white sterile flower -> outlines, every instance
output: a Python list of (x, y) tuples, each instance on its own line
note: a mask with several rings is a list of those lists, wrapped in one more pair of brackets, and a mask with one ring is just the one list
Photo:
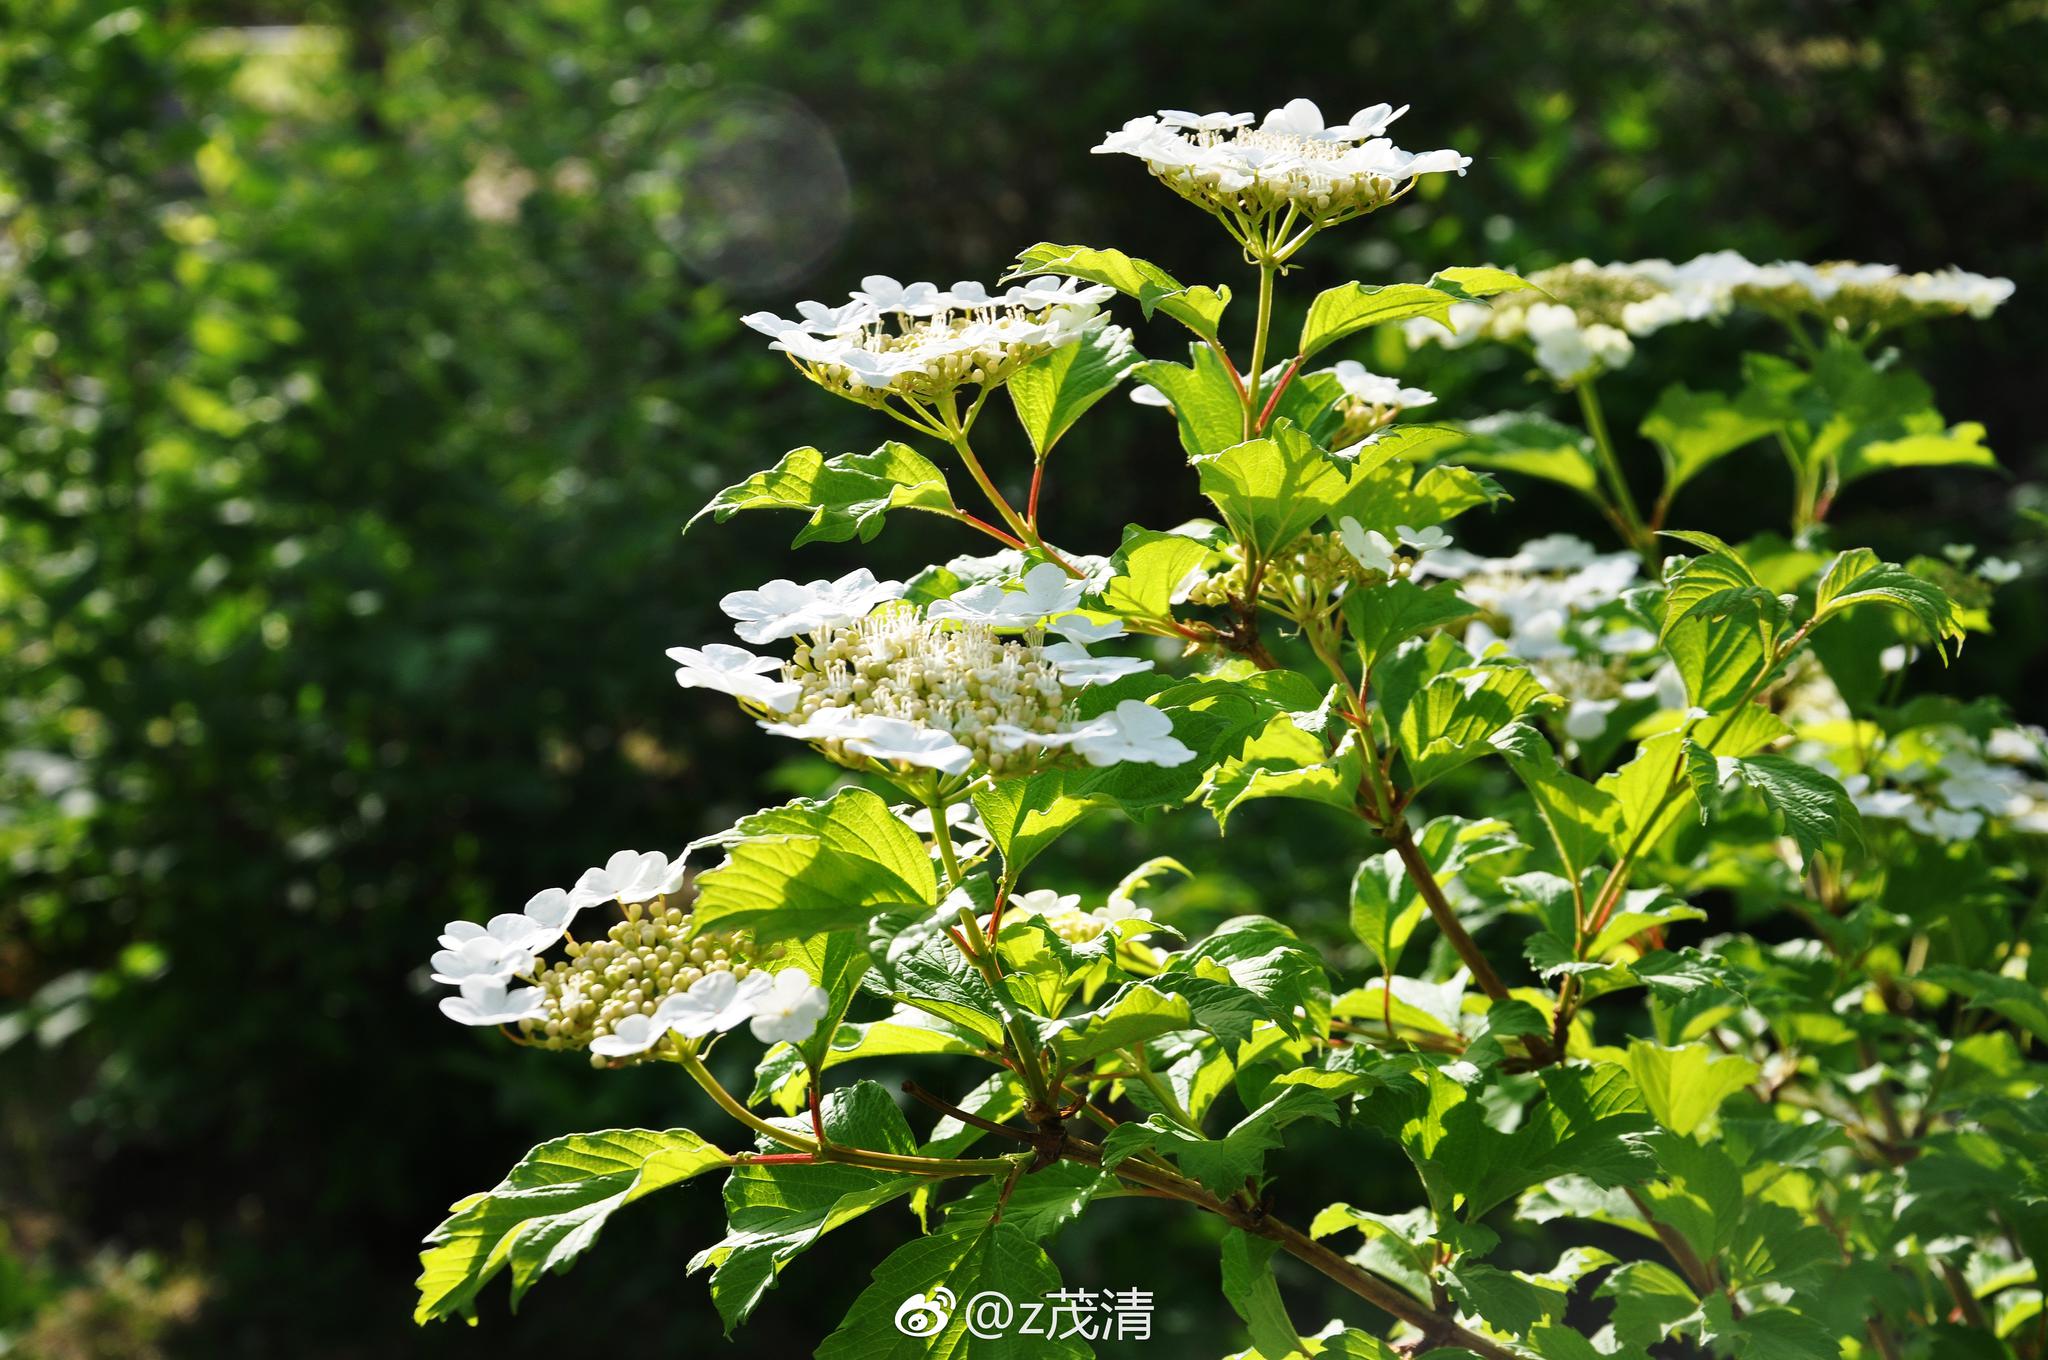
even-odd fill
[(906, 589), (900, 581), (878, 581), (868, 568), (860, 568), (833, 581), (818, 580), (803, 584), (785, 579), (771, 580), (755, 590), (733, 592), (720, 599), (721, 610), (738, 622), (735, 631), (742, 640), (757, 645), (808, 633), (863, 617), (883, 602), (900, 598)]
[(473, 1026), (491, 1026), (515, 1023), (522, 1020), (539, 1018), (544, 1013), (543, 994), (538, 987), (524, 987), (509, 991), (504, 981), (477, 980), (463, 983), (460, 995), (445, 998), (439, 1003), (443, 1014), (460, 1023)]
[(1171, 408), (1171, 402), (1165, 394), (1157, 388), (1148, 384), (1133, 384), (1128, 391), (1128, 397), (1133, 403), (1148, 407)]
[(729, 971), (707, 972), (683, 993), (671, 995), (657, 1010), (667, 1012), (668, 1027), (687, 1038), (698, 1038), (732, 1029), (751, 1018), (760, 999), (772, 985), (766, 973), (755, 970), (742, 980)]
[(604, 865), (587, 869), (567, 895), (570, 905), (576, 910), (606, 902), (638, 903), (679, 891), (685, 872), (685, 860), (681, 856), (672, 862), (662, 852), (622, 850), (611, 855)]
[(1405, 387), (1395, 378), (1372, 373), (1356, 360), (1342, 360), (1329, 371), (1337, 380), (1347, 397), (1367, 405), (1397, 408), (1405, 408), (1431, 404), (1435, 399), (1433, 394), (1424, 389)]
[[(956, 852), (968, 857), (976, 856), (989, 845), (989, 833), (970, 802), (950, 803), (945, 811), (948, 831), (966, 838), (955, 843)], [(928, 807), (905, 804), (892, 809), (912, 830), (931, 838), (935, 832), (932, 811)]]
[(1406, 525), (1397, 525), (1397, 535), (1399, 542), (1420, 552), (1434, 551), (1448, 547), (1452, 541), (1450, 535), (1438, 525), (1419, 529)]
[[(549, 888), (536, 893), (525, 904), (522, 914), (534, 933), (533, 938), (545, 932), (552, 932), (547, 941), (550, 945), (568, 930), (580, 908), (565, 890), (558, 888)], [(535, 949), (547, 947), (542, 944)]]
[[(664, 998), (652, 1014), (631, 1014), (619, 1020), (611, 1033), (592, 1039), (589, 1046), (591, 1052), (608, 1057), (626, 1056), (646, 1052), (667, 1035), (684, 1010), (685, 994), (677, 993)], [(707, 976), (731, 976), (727, 973), (714, 973)]]
[(1049, 617), (1075, 612), (1087, 588), (1087, 580), (1069, 578), (1063, 569), (1052, 563), (1039, 563), (1023, 576), (1019, 589), (1006, 590), (1001, 582), (987, 582), (960, 592), (950, 598), (934, 602), (926, 612), (929, 618), (982, 622), (993, 627), (1030, 627)]
[(1062, 894), (1053, 889), (1042, 888), (1011, 894), (1004, 908), (1005, 919), (1052, 915), (1079, 910), (1081, 899), (1079, 894)]
[(1249, 125), (1255, 121), (1254, 114), (1221, 112), (1198, 114), (1187, 111), (1170, 109), (1159, 111), (1158, 121), (1166, 127), (1184, 129), (1197, 132), (1218, 132)]
[(973, 752), (944, 731), (922, 726), (909, 720), (875, 715), (863, 715), (842, 727), (839, 739), (848, 751), (877, 760), (893, 761), (956, 775), (964, 773), (973, 765)]
[(1575, 699), (1571, 703), (1564, 724), (1565, 735), (1579, 741), (1595, 740), (1604, 733), (1610, 716), (1618, 704), (1618, 700)]
[(1065, 685), (1084, 686), (1109, 682), (1153, 669), (1151, 660), (1122, 656), (1093, 656), (1081, 645), (1069, 641), (1046, 646), (1043, 652), (1044, 658), (1056, 667), (1060, 681)]
[(771, 676), (767, 672), (779, 671), (784, 663), (776, 657), (763, 657), (728, 644), (712, 643), (701, 649), (682, 647), (668, 648), (664, 655), (679, 664), (675, 679), (683, 688), (706, 688), (759, 704), (773, 712), (788, 712), (801, 693), (799, 685)]
[(1068, 743), (1092, 765), (1105, 766), (1125, 761), (1173, 767), (1193, 759), (1195, 752), (1172, 736), (1172, 718), (1140, 700), (1126, 699), (1110, 712), (1097, 717), (1068, 734)]
[(1074, 613), (1055, 619), (1048, 624), (1048, 631), (1074, 643), (1088, 645), (1120, 637), (1125, 634), (1125, 626), (1121, 618), (1096, 619), (1084, 614)]
[(1880, 669), (1887, 674), (1897, 672), (1906, 668), (1915, 657), (1915, 649), (1904, 643), (1889, 646), (1881, 650), (1879, 657)]
[(754, 1005), (750, 1026), (754, 1037), (766, 1043), (787, 1042), (795, 1045), (810, 1037), (830, 1007), (830, 995), (825, 989), (814, 984), (803, 970), (789, 967), (776, 973), (770, 986), (761, 993)]
[(437, 951), (430, 958), (433, 980), (446, 985), (464, 986), (471, 983), (488, 981), (502, 984), (531, 968), (534, 963), (533, 953), (507, 940), (484, 935), (467, 939), (458, 946)]
[(1392, 575), (1395, 570), (1394, 552), (1396, 545), (1376, 530), (1364, 530), (1354, 517), (1346, 516), (1339, 520), (1339, 535), (1346, 549), (1358, 563), (1366, 569)]
[(2017, 579), (2022, 573), (2022, 567), (2018, 562), (1995, 557), (1986, 557), (1976, 568), (1977, 574), (1983, 579), (1995, 585), (2007, 584)]

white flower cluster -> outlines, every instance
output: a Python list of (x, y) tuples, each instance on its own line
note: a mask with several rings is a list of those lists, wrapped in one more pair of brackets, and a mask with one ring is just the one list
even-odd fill
[(1151, 668), (1148, 660), (1090, 654), (1087, 645), (1122, 635), (1119, 621), (1098, 621), (1079, 610), (1088, 585), (1051, 564), (1039, 564), (1011, 588), (999, 581), (984, 582), (922, 609), (900, 601), (901, 584), (876, 581), (866, 570), (804, 586), (781, 580), (721, 601), (749, 642), (802, 636), (787, 662), (723, 644), (669, 650), (680, 684), (731, 693), (754, 711), (767, 731), (811, 742), (837, 762), (865, 770), (878, 764), (930, 769), (957, 776), (977, 767), (1004, 774), (1035, 767), (1069, 750), (1094, 766), (1133, 761), (1175, 766), (1195, 754), (1171, 735), (1171, 718), (1139, 701), (1125, 700), (1110, 712), (1084, 721), (1073, 714), (1080, 690)]
[(1851, 775), (1843, 781), (1864, 818), (1897, 821), (1925, 836), (1950, 842), (1974, 839), (1992, 818), (2030, 834), (2048, 834), (2048, 783), (2038, 774), (2048, 757), (2048, 735), (2037, 728), (2007, 728), (1994, 731), (1982, 745), (1958, 726), (1914, 730), (1904, 756), (1890, 760), (1874, 776), (1868, 772)]
[(957, 282), (948, 290), (926, 282), (902, 284), (889, 276), (866, 276), (847, 304), (836, 307), (809, 301), (799, 303), (796, 320), (761, 311), (741, 317), (744, 324), (773, 338), (771, 348), (786, 352), (799, 370), (829, 390), (872, 405), (894, 394), (927, 401), (964, 385), (995, 386), (1025, 364), (1080, 337), (1101, 322), (1100, 304), (1116, 290), (1071, 279), (1033, 278), (997, 294), (972, 281)]
[(1190, 201), (1258, 225), (1285, 211), (1294, 211), (1307, 223), (1324, 226), (1375, 210), (1395, 198), (1423, 174), (1465, 171), (1471, 158), (1452, 150), (1406, 153), (1383, 134), (1408, 109), (1382, 104), (1358, 110), (1348, 122), (1327, 125), (1317, 104), (1297, 98), (1256, 123), (1251, 113), (1196, 114), (1176, 109), (1132, 119), (1092, 150), (1099, 154), (1129, 154), (1143, 159), (1151, 173)]
[[(700, 1039), (750, 1020), (756, 1038), (796, 1042), (808, 1036), (824, 1013), (828, 998), (801, 969), (784, 969), (772, 979), (760, 968), (783, 953), (780, 945), (761, 951), (746, 935), (696, 931), (693, 914), (670, 900), (683, 890), (685, 863), (657, 852), (622, 851), (583, 874), (572, 889), (548, 889), (532, 897), (523, 912), (498, 915), (486, 924), (450, 921), (431, 960), (434, 980), (461, 989), (440, 1003), (444, 1014), (468, 1026), (517, 1025), (522, 1041), (549, 1049), (588, 1048), (599, 1067), (654, 1054), (669, 1034)], [(622, 916), (599, 938), (577, 939), (570, 932), (579, 913), (604, 903), (616, 904)], [(540, 956), (559, 942), (565, 957), (544, 964)]]
[(1583, 259), (1532, 273), (1527, 279), (1543, 291), (1506, 294), (1490, 303), (1454, 303), (1446, 327), (1429, 318), (1414, 318), (1402, 326), (1411, 347), (1435, 342), (1451, 349), (1482, 339), (1529, 345), (1542, 369), (1566, 386), (1627, 363), (1633, 352), (1631, 337), (1643, 338), (1676, 323), (1721, 319), (1739, 304), (1777, 315), (1812, 314), (1849, 330), (1952, 315), (1988, 316), (2013, 295), (2013, 282), (1956, 269), (1908, 275), (1889, 265), (1783, 262), (1759, 265), (1728, 249), (1679, 263), (1657, 258), (1604, 265)]
[(1142, 935), (1151, 931), (1153, 918), (1150, 909), (1137, 906), (1128, 900), (1113, 896), (1098, 908), (1082, 909), (1080, 894), (1061, 894), (1051, 889), (1037, 889), (1013, 894), (1004, 907), (1004, 922), (1035, 918), (1070, 945), (1086, 943), (1099, 937), (1104, 931), (1120, 925), (1126, 937)]
[(1467, 626), (1463, 645), (1476, 657), (1496, 649), (1527, 662), (1551, 691), (1568, 699), (1565, 734), (1582, 742), (1602, 735), (1613, 712), (1624, 702), (1653, 699), (1663, 708), (1684, 709), (1687, 697), (1676, 669), (1666, 662), (1645, 678), (1630, 677), (1656, 648), (1656, 635), (1610, 609), (1638, 579), (1639, 559), (1631, 553), (1598, 554), (1587, 542), (1559, 533), (1532, 540), (1511, 556), (1487, 558), (1456, 550), (1435, 553), (1418, 567), (1418, 573), (1459, 580), (1461, 592), (1482, 614)]

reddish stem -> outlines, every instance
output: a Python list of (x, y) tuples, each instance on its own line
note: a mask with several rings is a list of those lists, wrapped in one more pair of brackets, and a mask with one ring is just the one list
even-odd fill
[(823, 1125), (818, 1090), (814, 1079), (808, 1089), (808, 1103), (812, 1127), (815, 1138), (821, 1146), (828, 1142)]
[(1039, 506), (1045, 461), (1042, 457), (1035, 462), (1028, 496), (1026, 517), (1029, 524), (1036, 528), (1039, 515)]
[(962, 511), (957, 513), (961, 521), (1019, 550), (1026, 550), (1027, 546), (1023, 541), (970, 513)]
[(1262, 432), (1272, 418), (1278, 402), (1304, 362), (1302, 356), (1297, 356), (1287, 367), (1277, 381), (1257, 420), (1254, 429), (1255, 434)]
[(737, 1159), (744, 1164), (812, 1164), (815, 1160), (815, 1154), (806, 1152), (791, 1152), (767, 1154), (746, 1154)]

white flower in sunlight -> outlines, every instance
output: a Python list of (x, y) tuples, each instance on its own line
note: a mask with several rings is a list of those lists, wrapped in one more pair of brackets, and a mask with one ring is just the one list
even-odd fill
[(706, 688), (759, 704), (773, 712), (787, 712), (801, 694), (799, 685), (768, 675), (785, 665), (779, 658), (760, 656), (729, 644), (713, 643), (701, 649), (678, 647), (667, 649), (664, 655), (679, 664), (675, 679), (683, 688)]
[(1249, 125), (1255, 121), (1254, 114), (1221, 112), (1198, 114), (1182, 110), (1161, 110), (1157, 118), (1163, 126), (1197, 132), (1220, 132)]
[(1405, 525), (1397, 525), (1397, 537), (1399, 542), (1420, 552), (1428, 552), (1449, 547), (1452, 541), (1450, 535), (1438, 525), (1419, 529)]
[[(975, 858), (988, 848), (990, 835), (971, 802), (950, 803), (945, 811), (948, 832), (962, 838), (955, 841), (956, 852), (964, 858)], [(892, 809), (911, 829), (928, 838), (934, 836), (934, 820), (930, 808), (905, 804)]]
[(1348, 552), (1365, 569), (1393, 576), (1395, 569), (1395, 543), (1376, 530), (1364, 530), (1355, 517), (1345, 516), (1339, 522), (1340, 539)]
[(753, 1007), (751, 1030), (755, 1038), (767, 1043), (785, 1042), (797, 1044), (810, 1037), (830, 1007), (830, 994), (812, 981), (802, 969), (788, 968), (776, 973), (770, 986), (760, 994)]
[(1128, 397), (1133, 403), (1144, 406), (1171, 409), (1170, 399), (1156, 387), (1146, 384), (1133, 384), (1128, 391)]
[(1524, 331), (1534, 347), (1534, 355), (1539, 366), (1560, 384), (1570, 385), (1626, 365), (1633, 354), (1633, 344), (1625, 331), (1599, 322), (1582, 327), (1576, 314), (1570, 307), (1541, 302), (1523, 309)]
[(1196, 753), (1174, 737), (1171, 717), (1138, 699), (1121, 700), (1115, 709), (1066, 734), (1067, 742), (1092, 765), (1105, 766), (1125, 761), (1174, 767), (1193, 759)]
[(1083, 614), (1071, 614), (1053, 620), (1048, 626), (1048, 631), (1076, 644), (1089, 645), (1123, 636), (1126, 630), (1121, 618), (1096, 619)]
[(713, 1033), (725, 1032), (752, 1018), (755, 1006), (772, 985), (766, 973), (754, 970), (741, 980), (730, 971), (707, 972), (682, 993), (671, 995), (657, 1010), (667, 1012), (668, 1027), (687, 1038), (700, 1038)]
[(1151, 660), (1122, 656), (1094, 656), (1078, 643), (1065, 642), (1045, 646), (1043, 657), (1055, 666), (1060, 680), (1065, 685), (1082, 687), (1109, 682), (1153, 669)]
[(536, 939), (541, 933), (553, 932), (547, 942), (551, 944), (568, 930), (580, 908), (564, 889), (551, 888), (535, 893), (526, 903), (521, 914), (529, 924)]
[(870, 570), (861, 567), (833, 581), (817, 580), (802, 584), (785, 579), (771, 580), (755, 590), (732, 592), (720, 599), (721, 610), (738, 622), (734, 632), (744, 641), (758, 645), (807, 633), (863, 617), (883, 602), (900, 598), (906, 587), (899, 581), (878, 581)]
[(1563, 725), (1566, 735), (1578, 741), (1594, 740), (1605, 732), (1610, 715), (1619, 704), (1619, 699), (1573, 699)]
[(964, 774), (973, 764), (973, 752), (942, 730), (923, 726), (909, 720), (875, 715), (863, 715), (843, 728), (840, 740), (849, 751), (873, 759), (898, 762), (951, 774)]
[(430, 958), (433, 980), (446, 985), (466, 986), (472, 983), (493, 982), (503, 985), (516, 975), (527, 972), (534, 964), (533, 953), (510, 941), (485, 934), (466, 939), (458, 946), (437, 951)]
[(1986, 557), (1976, 568), (1977, 575), (1995, 585), (2009, 584), (2022, 574), (2022, 566), (2017, 562), (1996, 557)]
[(509, 990), (503, 981), (473, 981), (464, 983), (460, 995), (445, 998), (439, 1003), (443, 1014), (460, 1023), (472, 1026), (494, 1026), (539, 1018), (544, 1012), (542, 991), (534, 986)]
[(1002, 583), (989, 581), (932, 604), (927, 612), (929, 618), (982, 622), (993, 627), (1030, 627), (1048, 618), (1076, 611), (1087, 588), (1087, 580), (1070, 578), (1063, 569), (1053, 563), (1040, 563), (1025, 574), (1017, 590), (1005, 589)]
[[(669, 1033), (684, 1009), (685, 993), (674, 993), (665, 998), (651, 1014), (630, 1014), (620, 1019), (610, 1033), (593, 1038), (589, 1045), (590, 1052), (609, 1057), (627, 1056), (646, 1052)], [(720, 972), (707, 975), (715, 977), (731, 977), (729, 973)]]
[(1062, 894), (1052, 889), (1041, 888), (1012, 894), (1004, 908), (1005, 919), (1054, 915), (1080, 910), (1081, 898), (1079, 894)]
[(611, 855), (604, 865), (587, 869), (567, 895), (570, 905), (576, 910), (606, 902), (639, 903), (679, 891), (684, 878), (685, 862), (682, 856), (672, 862), (662, 852), (622, 850)]
[(1392, 408), (1408, 408), (1434, 403), (1434, 395), (1427, 390), (1403, 386), (1397, 379), (1373, 373), (1355, 360), (1342, 360), (1328, 371), (1336, 378), (1346, 396), (1365, 405)]

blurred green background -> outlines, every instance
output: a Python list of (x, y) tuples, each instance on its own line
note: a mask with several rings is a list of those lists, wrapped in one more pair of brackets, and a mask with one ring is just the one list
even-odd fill
[[(1908, 337), (1949, 418), (1981, 420), (2013, 477), (1916, 471), (1862, 488), (1840, 511), (1839, 539), (1907, 553), (1965, 540), (2041, 565), (2025, 512), (2048, 451), (2041, 406), (2048, 341), (2048, 7), (2039, 0), (1402, 0), (1286, 9), (1126, 0), (1079, 4), (498, 2), (162, 5), (0, 0), (0, 1354), (42, 1357), (541, 1355), (615, 1336), (649, 1352), (727, 1353), (688, 1256), (718, 1232), (714, 1191), (696, 1186), (624, 1216), (573, 1273), (537, 1288), (515, 1323), (492, 1288), (479, 1330), (409, 1323), (416, 1240), (451, 1199), (489, 1185), (534, 1141), (577, 1128), (701, 1121), (706, 1104), (664, 1071), (599, 1074), (441, 1021), (422, 964), (444, 919), (509, 909), (623, 846), (668, 850), (822, 778), (726, 705), (675, 690), (661, 648), (719, 635), (718, 595), (776, 574), (836, 574), (857, 560), (841, 546), (785, 555), (795, 522), (763, 515), (677, 537), (710, 492), (806, 442), (835, 453), (878, 444), (888, 423), (806, 386), (736, 316), (850, 288), (863, 273), (991, 281), (1034, 240), (1121, 246), (1192, 280), (1243, 281), (1229, 241), (1122, 159), (1087, 155), (1104, 130), (1157, 107), (1262, 109), (1306, 93), (1335, 115), (1380, 99), (1414, 103), (1399, 140), (1472, 152), (1473, 170), (1329, 240), (1290, 283), (1294, 304), (1341, 279), (1408, 280), (1442, 266), (1743, 250), (1754, 258), (1855, 258), (2010, 275), (2020, 294), (1997, 318)], [(1334, 933), (1355, 854), (1311, 816), (1246, 813), (1226, 855), (1203, 818), (1105, 831), (1048, 872), (1116, 874), (1147, 853), (1178, 853), (1205, 873), (1170, 906), (1190, 922), (1254, 906)], [(1206, 1226), (1125, 1200), (1094, 1213), (1055, 1250), (1069, 1281), (1158, 1292), (1156, 1341), (1124, 1353), (1219, 1354), (1233, 1335)], [(1126, 520), (1165, 527), (1198, 510), (1167, 423), (1111, 401), (1054, 461), (1047, 525), (1064, 545), (1106, 551)], [(799, 1261), (730, 1353), (806, 1353), (909, 1223), (867, 1219)], [(2006, 694), (2038, 721), (2039, 592), (2015, 591), (1940, 686)], [(1667, 380), (1727, 385), (1747, 336), (1735, 323), (1659, 335), (1609, 398), (1627, 428)], [(1783, 523), (1782, 466), (1756, 451), (1704, 477), (1678, 518), (1734, 537)], [(1398, 1208), (1409, 1191), (1332, 1134), (1286, 1156), (1302, 1195)], [(1422, 371), (1454, 417), (1543, 399), (1506, 355), (1462, 354)], [(1530, 487), (1470, 533), (1479, 548), (1597, 523), (1578, 503)], [(980, 546), (897, 527), (858, 560), (898, 571)], [(1312, 1277), (1287, 1278), (1308, 1326), (1334, 1310)], [(1128, 316), (1154, 355), (1179, 341)]]

